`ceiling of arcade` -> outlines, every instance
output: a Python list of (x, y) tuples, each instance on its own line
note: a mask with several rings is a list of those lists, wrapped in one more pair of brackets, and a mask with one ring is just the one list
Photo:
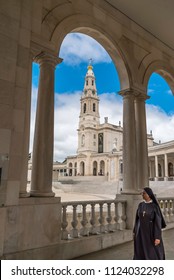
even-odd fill
[[(131, 0), (131, 5), (129, 0), (67, 0), (43, 0), (42, 14), (41, 35), (44, 40), (51, 43), (53, 49), (54, 45), (58, 54), (63, 39), (69, 32), (76, 31), (87, 34), (91, 36), (104, 46), (110, 55), (115, 63), (123, 83), (122, 89), (128, 87), (128, 84), (141, 84), (146, 83), (151, 74), (151, 71), (156, 71), (165, 78), (174, 92), (174, 73), (172, 67), (174, 70), (174, 36), (171, 36), (171, 26), (174, 26), (174, 18), (172, 12), (174, 9), (174, 0), (145, 0), (147, 1)], [(165, 62), (168, 67), (160, 68), (160, 60)], [(170, 75), (166, 74), (170, 70)]]

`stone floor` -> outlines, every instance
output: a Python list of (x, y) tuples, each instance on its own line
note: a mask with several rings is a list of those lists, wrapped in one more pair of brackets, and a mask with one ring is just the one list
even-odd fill
[[(133, 241), (115, 246), (111, 248), (106, 249), (98, 252), (91, 253), (87, 255), (80, 257), (76, 258), (76, 260), (131, 260), (133, 255)], [(174, 260), (174, 241), (173, 243), (174, 237), (174, 229), (168, 229), (170, 230), (165, 230), (163, 233), (163, 238), (166, 256), (166, 260)]]

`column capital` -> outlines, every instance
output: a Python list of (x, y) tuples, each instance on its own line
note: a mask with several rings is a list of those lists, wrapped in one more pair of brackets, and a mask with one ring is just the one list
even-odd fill
[(44, 64), (48, 64), (53, 66), (54, 67), (58, 64), (60, 64), (63, 60), (63, 59), (58, 57), (51, 53), (43, 52), (43, 51), (34, 57), (34, 61), (40, 64), (40, 65)]
[(142, 90), (141, 90), (134, 88), (127, 88), (129, 89), (122, 90), (117, 93), (122, 96), (124, 98), (134, 98), (136, 100), (145, 100), (151, 98)]

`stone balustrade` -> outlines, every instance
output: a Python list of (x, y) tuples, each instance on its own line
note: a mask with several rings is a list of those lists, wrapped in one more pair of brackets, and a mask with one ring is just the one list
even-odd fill
[(158, 201), (161, 208), (162, 213), (165, 219), (166, 223), (169, 223), (174, 222), (174, 197), (171, 197), (161, 198), (159, 196)]
[[(126, 229), (126, 200), (97, 200), (95, 201), (86, 201), (64, 202), (62, 204), (62, 220), (61, 225), (62, 227), (61, 232), (61, 236), (62, 240), (65, 240), (92, 235), (107, 233), (113, 232), (117, 230), (122, 230)], [(159, 196), (158, 201), (167, 224), (174, 222), (174, 198), (160, 198)]]
[(86, 201), (64, 202), (62, 204), (62, 240), (64, 240), (81, 237), (105, 233), (113, 232), (117, 230), (122, 230), (126, 228), (126, 201), (122, 200), (99, 200), (95, 201)]

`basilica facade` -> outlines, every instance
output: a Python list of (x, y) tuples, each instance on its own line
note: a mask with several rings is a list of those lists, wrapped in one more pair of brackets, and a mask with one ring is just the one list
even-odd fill
[[(80, 101), (80, 110), (78, 132), (78, 143), (77, 154), (72, 156), (68, 156), (63, 163), (59, 163), (55, 162), (53, 166), (53, 181), (62, 180), (64, 176), (105, 176), (107, 181), (121, 181), (123, 178), (123, 128), (120, 121), (117, 125), (109, 123), (108, 118), (105, 116), (104, 123), (100, 123), (100, 119), (99, 106), (100, 102), (98, 94), (97, 95), (96, 81), (92, 65), (89, 65), (87, 69), (85, 80), (84, 87)], [(174, 159), (173, 155), (174, 151), (174, 140), (167, 143), (155, 143), (151, 132), (150, 134), (147, 134), (147, 138), (149, 169), (149, 180), (173, 180), (173, 174)]]

